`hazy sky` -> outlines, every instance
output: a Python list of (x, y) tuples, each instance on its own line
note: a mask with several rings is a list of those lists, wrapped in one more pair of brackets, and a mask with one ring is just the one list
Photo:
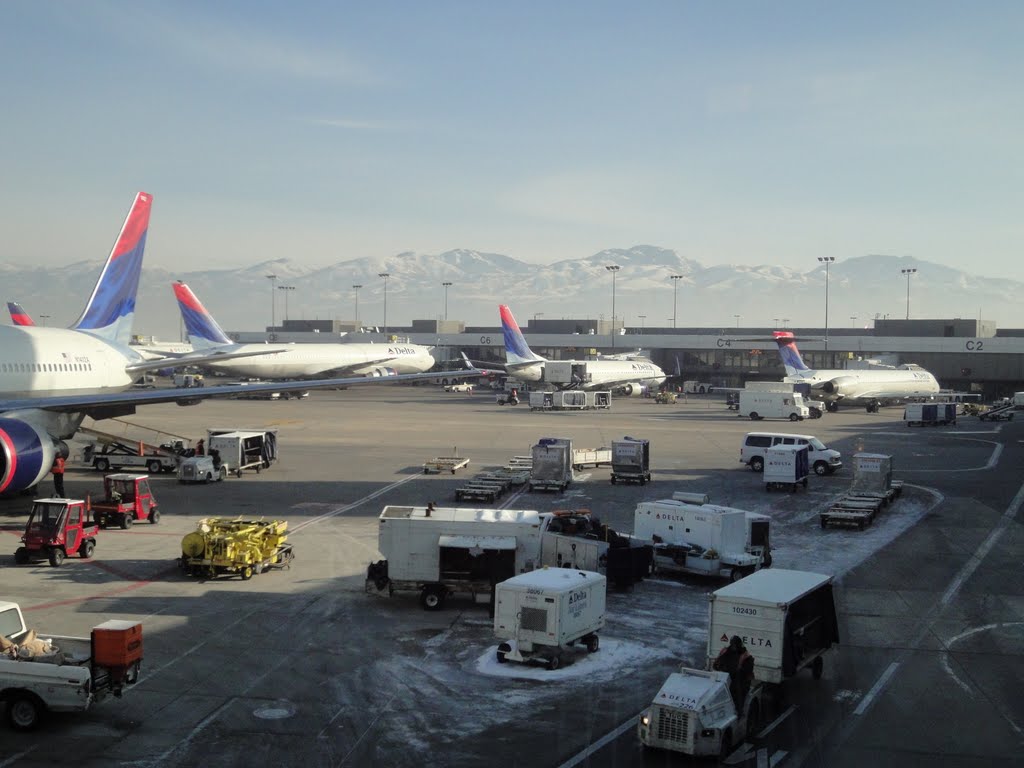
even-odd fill
[(641, 2), (398, 3), (158, 2), (7, 0), (0, 8), (0, 62), (3, 85), (0, 203), (5, 221), (0, 262), (54, 264), (105, 257), (136, 190), (155, 194), (146, 262), (167, 267), (240, 266), (287, 255), (315, 267), (357, 257), (469, 247), (537, 263), (588, 256), (603, 249), (651, 242), (702, 262), (817, 267), (815, 256), (908, 255), (974, 271), (1024, 280), (1019, 248), (1024, 232), (1023, 5), (1019, 2)]

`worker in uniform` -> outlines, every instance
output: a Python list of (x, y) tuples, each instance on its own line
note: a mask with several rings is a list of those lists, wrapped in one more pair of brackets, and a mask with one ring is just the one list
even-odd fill
[(712, 665), (714, 670), (727, 672), (730, 677), (730, 689), (737, 711), (742, 711), (743, 704), (754, 679), (754, 658), (748, 651), (738, 635), (734, 635), (730, 640), (729, 645), (722, 649)]
[(56, 498), (65, 498), (64, 482), (65, 460), (61, 454), (57, 454), (51, 469), (53, 476), (54, 485)]
[(205, 455), (205, 443), (204, 439), (200, 438), (197, 443), (196, 448), (196, 455), (201, 456)]

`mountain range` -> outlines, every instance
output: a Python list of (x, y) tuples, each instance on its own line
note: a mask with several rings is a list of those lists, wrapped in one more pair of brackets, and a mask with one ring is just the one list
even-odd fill
[[(387, 258), (361, 258), (313, 269), (286, 257), (247, 267), (178, 273), (150, 265), (143, 268), (136, 315), (136, 332), (170, 340), (179, 338), (180, 322), (169, 284), (180, 279), (189, 284), (226, 330), (262, 330), (273, 318), (355, 320), (357, 303), (363, 325), (385, 326), (385, 283), (388, 328), (407, 326), (415, 319), (442, 319), (447, 298), (447, 317), (474, 326), (498, 326), (498, 304), (508, 303), (523, 327), (533, 318), (611, 318), (614, 289), (615, 315), (628, 327), (672, 327), (674, 313), (677, 326), (715, 328), (822, 327), (825, 321), (826, 269), (822, 262), (805, 272), (779, 266), (705, 265), (662, 247), (640, 245), (627, 249), (607, 249), (589, 257), (536, 265), (502, 255), (459, 249), (437, 254), (401, 253)], [(911, 257), (868, 255), (829, 263), (827, 284), (829, 327), (870, 327), (873, 319), (906, 317), (908, 281), (902, 269), (917, 269), (910, 277), (910, 318), (978, 318), (995, 321), (999, 328), (1024, 328), (1024, 313), (1019, 300), (1024, 284), (1000, 278), (985, 277)], [(97, 260), (50, 268), (0, 264), (8, 300), (19, 301), (38, 323), (67, 326), (77, 319), (101, 266)]]

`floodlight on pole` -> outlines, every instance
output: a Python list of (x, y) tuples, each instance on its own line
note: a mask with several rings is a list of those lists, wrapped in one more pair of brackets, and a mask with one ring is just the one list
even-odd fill
[(272, 316), (271, 331), (272, 333), (276, 325), (276, 293), (275, 289), (278, 276), (275, 274), (269, 274), (265, 277), (270, 280), (272, 288), (271, 290), (272, 306)]
[(907, 300), (906, 319), (909, 320), (910, 314), (910, 281), (911, 275), (917, 272), (917, 268), (905, 268), (901, 269), (901, 273), (905, 275), (907, 279)]
[(448, 317), (448, 288), (454, 284), (448, 281), (445, 281), (441, 283), (444, 288), (444, 320), (447, 321)]
[(359, 318), (359, 290), (364, 286), (361, 284), (353, 284), (352, 289), (354, 290), (355, 298), (355, 316), (354, 318), (357, 329), (362, 327)]
[(384, 278), (384, 334), (386, 340), (388, 332), (387, 321), (387, 295), (388, 279), (391, 275), (387, 272), (378, 273), (378, 277)]
[(675, 328), (677, 315), (676, 309), (677, 305), (677, 293), (678, 281), (684, 277), (683, 275), (671, 275), (670, 278), (673, 282), (673, 315), (672, 320), (673, 328)]
[(641, 321), (641, 325), (643, 329), (645, 326), (645, 320), (647, 316), (643, 314), (641, 314), (637, 316)]
[(616, 274), (622, 268), (618, 265), (608, 265), (604, 268), (611, 272), (613, 280), (612, 289), (612, 307), (611, 330), (612, 332), (611, 345), (614, 349), (615, 343), (615, 322), (616, 312), (615, 308), (616, 284)]
[(828, 334), (829, 326), (828, 315), (829, 293), (829, 270), (830, 264), (835, 262), (835, 257), (828, 256), (817, 257), (819, 263), (824, 263), (826, 270), (825, 293), (825, 323), (824, 346), (826, 353), (828, 350)]
[(290, 292), (295, 290), (295, 286), (291, 286), (281, 285), (283, 286), (278, 286), (278, 290), (284, 291), (285, 304), (284, 321), (287, 322), (289, 317), (289, 313), (288, 309), (289, 303), (288, 298)]

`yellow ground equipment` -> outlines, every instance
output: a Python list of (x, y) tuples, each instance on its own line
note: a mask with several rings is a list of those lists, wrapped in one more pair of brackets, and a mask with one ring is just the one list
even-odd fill
[(677, 400), (677, 396), (675, 393), (668, 391), (661, 391), (655, 397), (655, 402), (659, 404), (674, 404)]
[(211, 578), (223, 574), (238, 573), (244, 581), (250, 579), (253, 575), (275, 566), (288, 568), (294, 557), (294, 552), (291, 544), (286, 543), (287, 521), (279, 521), (208, 518), (200, 521), (196, 530), (186, 535), (182, 540), (182, 555), (178, 564), (186, 574)]

